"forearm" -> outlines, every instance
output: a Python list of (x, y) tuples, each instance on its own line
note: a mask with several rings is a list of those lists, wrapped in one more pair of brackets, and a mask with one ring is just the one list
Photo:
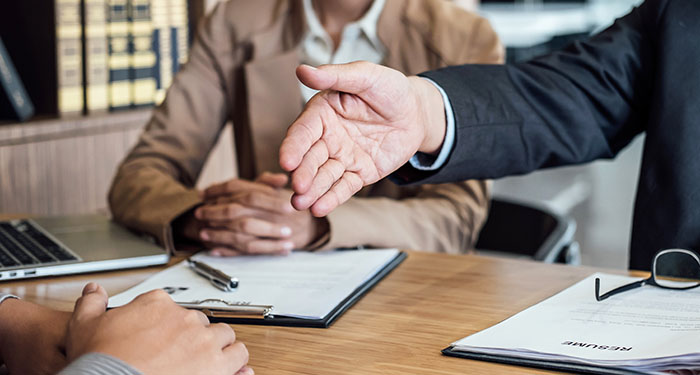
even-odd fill
[(5, 330), (5, 323), (12, 324), (9, 311), (9, 304), (4, 304), (5, 300), (17, 298), (15, 296), (7, 294), (0, 293), (0, 367), (4, 366), (3, 352), (2, 354), (1, 348), (4, 347), (3, 338), (7, 337)]
[(394, 247), (434, 252), (463, 253), (473, 248), (480, 229), (486, 219), (488, 204), (488, 184), (482, 181), (471, 181), (466, 182), (423, 187), (417, 196), (400, 200), (387, 198), (354, 198), (338, 208), (328, 216), (330, 227), (330, 239), (323, 249), (363, 245), (377, 248)]
[(182, 184), (160, 168), (156, 168), (147, 164), (145, 159), (143, 163), (126, 164), (122, 166), (115, 177), (109, 195), (109, 202), (114, 220), (126, 226), (151, 235), (170, 251), (176, 250), (177, 246), (175, 239), (178, 233), (174, 235), (172, 225), (174, 221), (184, 214), (190, 211), (202, 202), (196, 190)]

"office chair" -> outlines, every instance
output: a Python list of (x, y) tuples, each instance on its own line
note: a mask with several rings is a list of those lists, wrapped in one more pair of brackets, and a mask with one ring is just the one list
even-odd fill
[(578, 244), (574, 239), (576, 228), (576, 223), (572, 218), (557, 214), (546, 208), (534, 205), (499, 199), (492, 199), (489, 215), (477, 241), (476, 248), (478, 253), (522, 257), (526, 257), (547, 263), (562, 263), (576, 265), (580, 264), (580, 249)]

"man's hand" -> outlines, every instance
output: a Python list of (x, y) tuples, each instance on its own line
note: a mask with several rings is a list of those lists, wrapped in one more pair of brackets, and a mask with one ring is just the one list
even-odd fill
[(324, 90), (311, 99), (302, 113), (290, 127), (280, 149), (280, 163), (283, 169), (292, 172), (293, 206), (301, 211), (310, 207), (315, 216), (324, 216), (365, 186), (380, 180), (406, 163), (416, 152), (437, 153), (445, 137), (444, 107), (440, 93), (429, 81), (416, 77), (407, 77), (395, 70), (366, 62), (322, 66), (317, 69), (307, 66), (299, 66), (296, 74), (303, 83), (313, 89)]
[(10, 374), (34, 375), (43, 374), (54, 374), (61, 370), (67, 364), (65, 356), (65, 338), (66, 330), (71, 314), (50, 309), (25, 301), (14, 299), (9, 299), (0, 304), (0, 363), (5, 362)]
[(326, 220), (313, 217), (309, 211), (296, 211), (290, 203), (292, 192), (283, 188), (287, 185), (288, 177), (283, 174), (264, 173), (254, 182), (239, 180), (233, 180), (211, 186), (203, 192), (207, 204), (195, 210), (195, 217), (206, 224), (200, 233), (201, 239), (213, 247), (212, 254), (226, 256), (244, 254), (287, 254), (296, 248), (304, 248), (327, 232), (328, 225)]
[(249, 375), (253, 373), (246, 365), (248, 361), (248, 353), (245, 345), (237, 341), (233, 329), (225, 324), (209, 324), (207, 317), (199, 311), (187, 310), (176, 305), (164, 291), (160, 290), (143, 294), (127, 305), (105, 312), (108, 298), (103, 288), (92, 283), (86, 286), (69, 323), (66, 343), (68, 359), (72, 360), (91, 352), (103, 353), (118, 358), (144, 373), (149, 375), (168, 374), (192, 374)]

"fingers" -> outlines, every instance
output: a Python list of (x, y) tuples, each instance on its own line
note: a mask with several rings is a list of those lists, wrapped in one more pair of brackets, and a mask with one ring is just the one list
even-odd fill
[[(298, 210), (304, 210), (310, 207), (322, 196), (328, 192), (331, 188), (345, 173), (345, 166), (340, 162), (334, 159), (330, 159), (319, 168), (307, 192), (302, 194), (295, 195), (292, 199), (292, 205)], [(296, 173), (293, 178), (298, 179)], [(302, 184), (305, 182), (300, 182), (298, 183)]]
[(222, 227), (230, 229), (231, 231), (259, 237), (278, 239), (289, 238), (292, 234), (292, 230), (289, 226), (283, 225), (252, 217), (248, 217), (228, 222), (219, 223), (213, 222), (210, 224), (214, 227)]
[(282, 173), (277, 173), (265, 172), (259, 176), (255, 181), (259, 183), (265, 184), (274, 188), (284, 188), (287, 184), (289, 179), (287, 175)]
[(90, 319), (95, 318), (104, 313), (106, 309), (108, 301), (108, 296), (105, 290), (100, 285), (93, 283), (89, 283), (84, 287), (82, 295), (76, 302), (75, 309), (73, 315), (73, 320), (78, 321), (90, 320)]
[(211, 325), (206, 315), (202, 312), (198, 310), (186, 310), (183, 320), (193, 325), (198, 326), (204, 326), (206, 327)]
[[(365, 62), (357, 62), (343, 65), (326, 65), (316, 68), (305, 65), (298, 66), (296, 73), (299, 79), (307, 86), (319, 90), (325, 90), (329, 89), (352, 94), (363, 94), (366, 90), (371, 98), (386, 96), (382, 90), (376, 93), (370, 90), (379, 74), (393, 75), (394, 71), (387, 68), (383, 69), (377, 65)], [(321, 98), (322, 94), (318, 94), (309, 101), (301, 115), (294, 122), (290, 127), (280, 149), (280, 167), (289, 172), (294, 171), (311, 148), (323, 135), (324, 125), (321, 119), (330, 112), (336, 111)], [(306, 186), (310, 184), (309, 178), (304, 175), (293, 178), (294, 183)], [(306, 193), (295, 189), (296, 193)], [(338, 126), (336, 123), (329, 126)]]
[(323, 101), (314, 96), (307, 105), (304, 111), (292, 124), (289, 128), (285, 138), (281, 144), (279, 154), (281, 167), (288, 172), (295, 170), (301, 162), (304, 156), (316, 142), (320, 139), (323, 134), (323, 126), (320, 120), (322, 113), (328, 110), (325, 106)]
[(294, 247), (294, 242), (287, 240), (263, 239), (252, 235), (225, 230), (216, 230), (208, 229), (203, 232), (203, 237), (209, 238), (204, 241), (213, 243), (220, 246), (225, 246), (246, 254), (287, 254), (292, 251)]
[(220, 323), (210, 325), (207, 329), (213, 334), (214, 338), (221, 348), (225, 348), (235, 343), (236, 339), (236, 335), (233, 329), (228, 324)]
[(255, 214), (254, 210), (249, 209), (238, 203), (223, 203), (221, 204), (210, 204), (199, 207), (195, 211), (195, 216), (198, 220), (214, 222), (215, 221), (228, 221)]
[(304, 64), (297, 67), (296, 74), (301, 82), (308, 87), (317, 90), (323, 90), (330, 89), (336, 81), (336, 77), (328, 72), (309, 65)]
[(311, 206), (311, 213), (317, 217), (322, 217), (327, 215), (336, 208), (348, 200), (363, 187), (363, 181), (358, 174), (351, 172), (345, 172), (340, 180), (326, 193)]
[[(249, 360), (249, 354), (247, 349), (244, 344), (240, 342), (237, 342), (231, 345), (230, 345), (223, 349), (223, 354), (225, 358), (224, 363), (230, 364), (230, 373), (234, 373), (237, 374), (244, 370), (244, 366), (246, 366)], [(248, 375), (255, 373), (248, 371), (250, 372), (244, 372), (242, 373)]]
[(206, 229), (202, 231), (201, 236), (202, 240), (219, 245), (227, 246), (242, 250), (241, 245), (252, 241), (256, 238), (253, 236), (235, 232), (229, 230), (213, 229)]
[(230, 201), (216, 203), (206, 204), (196, 209), (194, 214), (197, 219), (202, 221), (215, 222), (229, 221), (248, 216), (256, 216), (260, 210), (283, 214), (288, 214), (295, 211), (289, 202), (289, 194), (283, 191), (276, 191), (271, 194), (267, 192), (257, 191), (248, 191), (231, 197)]
[(211, 249), (209, 253), (210, 256), (223, 257), (231, 257), (235, 256), (246, 255), (243, 252), (223, 247), (218, 247)]
[(147, 306), (151, 305), (156, 304), (160, 306), (159, 308), (163, 308), (163, 306), (172, 307), (176, 307), (181, 309), (172, 299), (169, 294), (162, 289), (157, 289), (147, 292), (143, 293), (139, 295), (130, 303), (124, 306)]
[(258, 183), (239, 179), (233, 179), (225, 182), (213, 185), (204, 190), (203, 195), (205, 200), (210, 200), (223, 195), (228, 195), (246, 190), (255, 190), (266, 191), (272, 193), (276, 190), (272, 187), (262, 183)]
[(327, 145), (323, 140), (318, 140), (304, 156), (300, 164), (293, 173), (293, 180), (294, 182), (292, 186), (294, 190), (299, 193), (306, 193), (309, 189), (314, 177), (317, 175), (319, 168), (327, 162), (329, 158), (329, 151)]
[(313, 89), (320, 90), (327, 90), (327, 89), (354, 94), (359, 94), (372, 87), (373, 81), (367, 78), (375, 71), (374, 64), (363, 62), (354, 62), (354, 63), (334, 65), (323, 65), (317, 68), (306, 65), (299, 66), (296, 71), (297, 76), (303, 84)]
[(294, 211), (289, 202), (289, 197), (288, 193), (278, 192), (274, 194), (270, 194), (256, 191), (250, 191), (252, 192), (247, 192), (235, 197), (236, 202), (248, 208), (252, 208), (258, 210), (263, 210), (281, 214), (288, 214)]
[(291, 241), (260, 240), (259, 240), (248, 243), (246, 250), (248, 254), (257, 255), (262, 255), (266, 254), (275, 255), (287, 255), (294, 250), (294, 243)]
[[(293, 206), (298, 210), (303, 210), (309, 207), (341, 177), (344, 170), (340, 164), (329, 159), (334, 154), (326, 141), (327, 131), (331, 133), (342, 126), (338, 123), (336, 109), (328, 103), (326, 96), (318, 95), (309, 102), (304, 111), (290, 127), (280, 149), (280, 165), (286, 170), (292, 172), (292, 188), (301, 198), (293, 199)], [(365, 73), (371, 73), (377, 68), (371, 63), (352, 63), (343, 65), (329, 65), (314, 69), (307, 66), (300, 66), (297, 70), (299, 77), (304, 83), (320, 89), (330, 89), (355, 94), (360, 94), (372, 88), (373, 82)]]

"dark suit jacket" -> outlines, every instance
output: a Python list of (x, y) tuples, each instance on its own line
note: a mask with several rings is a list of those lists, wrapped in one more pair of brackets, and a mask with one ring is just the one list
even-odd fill
[(677, 247), (700, 250), (700, 0), (648, 0), (609, 28), (585, 41), (576, 43), (561, 51), (524, 63), (505, 66), (460, 66), (424, 73), (446, 90), (456, 115), (456, 145), (446, 165), (437, 172), (423, 173), (406, 166), (393, 177), (407, 182), (434, 183), (472, 178), (496, 178), (508, 175), (528, 173), (536, 169), (582, 163), (601, 158), (612, 158), (642, 132), (647, 132), (636, 200), (631, 243), (630, 269), (650, 270), (654, 253), (661, 249)]

